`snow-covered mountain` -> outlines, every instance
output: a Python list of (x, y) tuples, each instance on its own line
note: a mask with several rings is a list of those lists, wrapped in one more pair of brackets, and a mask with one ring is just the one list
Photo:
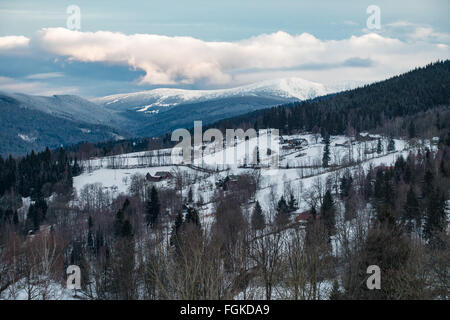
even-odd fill
[(30, 95), (19, 93), (8, 93), (0, 92), (0, 96), (12, 99), (22, 108), (43, 112), (59, 118), (66, 119), (72, 121), (80, 121), (93, 124), (97, 124), (113, 126), (117, 126), (123, 119), (112, 113), (108, 110), (98, 105), (76, 95), (64, 95), (42, 96)]
[(47, 147), (53, 148), (61, 145), (74, 144), (83, 141), (89, 141), (94, 142), (99, 141), (120, 139), (121, 137), (128, 136), (128, 133), (120, 129), (127, 120), (98, 105), (77, 96), (67, 95), (62, 95), (46, 97), (21, 94), (12, 94), (0, 92), (0, 127), (4, 130), (0, 130), (0, 155), (17, 154), (22, 154), (32, 151), (39, 151)]
[(132, 93), (112, 95), (95, 99), (92, 101), (104, 106), (109, 109), (118, 111), (131, 110), (147, 113), (159, 113), (162, 108), (172, 107), (183, 104), (189, 104), (202, 102), (212, 100), (241, 97), (257, 97), (285, 101), (304, 100), (313, 98), (330, 93), (335, 91), (325, 87), (324, 85), (299, 78), (281, 78), (283, 79), (268, 80), (234, 88), (227, 89), (205, 90), (191, 90), (168, 88), (160, 88), (151, 90)]
[[(15, 110), (3, 117), (0, 122), (3, 126), (10, 127), (8, 139), (4, 138), (5, 143), (0, 144), (0, 151), (9, 152), (20, 152), (34, 149), (38, 150), (47, 145), (51, 146), (82, 141), (98, 141), (104, 139), (113, 139), (117, 136), (158, 136), (172, 131), (177, 128), (192, 128), (194, 121), (200, 120), (206, 124), (289, 102), (310, 99), (338, 91), (336, 87), (329, 87), (299, 78), (283, 78), (281, 79), (269, 80), (234, 88), (210, 90), (192, 90), (169, 88), (162, 88), (146, 91), (108, 96), (94, 99), (90, 101), (74, 95), (36, 96), (17, 93), (0, 93), (0, 108), (4, 111)], [(47, 136), (41, 131), (45, 127), (47, 132), (52, 134)], [(12, 144), (20, 147), (9, 148)]]
[(191, 90), (171, 88), (161, 88), (140, 92), (112, 95), (91, 100), (114, 114), (132, 121), (132, 126), (126, 125), (124, 129), (139, 136), (153, 136), (166, 133), (176, 128), (189, 128), (193, 126), (193, 121), (200, 120), (205, 124), (282, 104), (289, 102), (305, 100), (335, 92), (337, 89), (329, 88), (321, 84), (298, 78), (283, 78), (279, 79), (268, 80), (233, 88), (209, 90)]

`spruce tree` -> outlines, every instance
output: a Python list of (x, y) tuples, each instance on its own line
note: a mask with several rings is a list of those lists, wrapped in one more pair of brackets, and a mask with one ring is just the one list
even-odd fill
[(329, 299), (332, 300), (341, 300), (342, 298), (342, 294), (339, 289), (339, 284), (336, 278), (333, 283), (332, 291), (330, 293)]
[(391, 207), (387, 204), (382, 204), (377, 207), (377, 214), (376, 218), (379, 223), (388, 227), (392, 230), (396, 227), (396, 220), (394, 214), (391, 209)]
[(201, 227), (200, 221), (198, 213), (196, 209), (188, 206), (187, 211), (185, 218), (185, 223), (190, 223), (198, 227)]
[(116, 237), (117, 237), (121, 236), (124, 220), (124, 213), (121, 207), (116, 214), (114, 222), (114, 233)]
[(260, 155), (259, 148), (257, 145), (256, 150), (256, 159), (258, 166), (260, 163)]
[(280, 226), (285, 225), (288, 223), (289, 223), (289, 208), (284, 198), (284, 196), (281, 196), (277, 206), (277, 210), (275, 218), (275, 222)]
[(377, 146), (377, 151), (376, 149), (377, 154), (379, 154), (380, 155), (383, 151), (382, 142), (381, 144), (381, 139), (378, 139)]
[[(37, 231), (39, 228), (42, 222), (45, 220), (48, 207), (46, 202), (43, 198), (39, 198), (35, 203), (30, 205), (27, 216), (27, 224), (33, 231)], [(11, 209), (11, 218), (13, 215), (13, 213)]]
[(392, 152), (395, 151), (395, 142), (393, 138), (391, 137), (388, 144), (387, 150), (388, 152)]
[(446, 201), (445, 194), (438, 189), (439, 188), (434, 188), (430, 193), (427, 200), (426, 207), (426, 211), (424, 229), (424, 234), (429, 243), (433, 245), (438, 246), (442, 244), (440, 240), (440, 234), (444, 232), (447, 225), (445, 207)]
[(297, 201), (291, 192), (288, 204), (288, 208), (290, 212), (291, 212), (295, 211), (298, 207), (297, 205)]
[(404, 206), (403, 215), (403, 219), (405, 224), (408, 231), (412, 231), (413, 227), (413, 222), (415, 222), (415, 226), (416, 228), (420, 228), (421, 224), (421, 219), (419, 203), (414, 191), (412, 187), (408, 191), (405, 205)]
[(129, 220), (127, 218), (123, 223), (120, 235), (124, 238), (132, 238), (133, 236), (132, 226)]
[(177, 246), (179, 241), (178, 237), (180, 229), (183, 223), (183, 215), (181, 211), (179, 211), (175, 219), (174, 224), (172, 227), (171, 235), (170, 240), (170, 244), (173, 246)]
[(131, 238), (133, 235), (131, 222), (126, 218), (125, 214), (128, 210), (130, 203), (128, 199), (127, 198), (121, 209), (120, 208), (116, 214), (116, 215), (114, 223), (114, 230), (116, 237), (125, 238)]
[(342, 199), (348, 197), (349, 194), (352, 187), (353, 181), (353, 179), (349, 171), (348, 172), (347, 170), (341, 179), (340, 184), (340, 195)]
[(88, 248), (92, 251), (94, 251), (94, 238), (92, 230), (93, 228), (93, 221), (92, 216), (89, 216), (88, 221), (88, 227), (87, 244)]
[(155, 227), (158, 221), (160, 210), (160, 205), (158, 195), (158, 193), (154, 185), (151, 190), (150, 196), (150, 200), (147, 203), (146, 214), (147, 212), (147, 223), (151, 228)]
[(322, 164), (324, 168), (328, 167), (329, 166), (330, 156), (330, 138), (328, 134), (326, 134), (324, 140), (325, 144), (323, 153)]
[(327, 190), (324, 196), (322, 205), (321, 210), (321, 219), (323, 219), (325, 225), (330, 236), (335, 234), (335, 206), (330, 190)]
[(260, 230), (264, 229), (265, 225), (265, 218), (260, 205), (258, 201), (256, 201), (255, 207), (252, 214), (251, 219), (251, 224), (253, 229), (256, 230)]

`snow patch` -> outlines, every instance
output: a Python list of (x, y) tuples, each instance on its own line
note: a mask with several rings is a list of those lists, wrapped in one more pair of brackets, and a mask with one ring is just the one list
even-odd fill
[(18, 135), (23, 141), (31, 143), (35, 141), (36, 139), (36, 137), (31, 136), (33, 135), (28, 135), (19, 133)]

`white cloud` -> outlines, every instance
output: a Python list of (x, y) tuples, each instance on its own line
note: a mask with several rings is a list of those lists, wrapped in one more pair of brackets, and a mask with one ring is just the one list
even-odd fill
[(30, 40), (30, 39), (24, 36), (3, 36), (5, 37), (0, 37), (0, 50), (6, 50), (18, 48), (28, 47)]
[(25, 77), (26, 79), (35, 80), (42, 80), (55, 78), (59, 78), (64, 76), (65, 75), (61, 72), (51, 72), (47, 73), (42, 73), (32, 74)]
[(450, 42), (450, 34), (437, 32), (432, 28), (430, 27), (417, 27), (413, 33), (412, 32), (411, 36), (413, 39), (422, 40), (431, 40), (441, 42)]
[[(404, 41), (374, 33), (369, 33), (340, 40), (321, 40), (308, 33), (293, 35), (281, 31), (270, 34), (265, 34), (235, 42), (209, 42), (190, 37), (171, 37), (152, 34), (138, 34), (128, 35), (108, 31), (88, 32), (71, 31), (63, 28), (48, 28), (39, 31), (35, 42), (48, 52), (75, 60), (89, 62), (101, 62), (125, 65), (146, 71), (146, 75), (139, 81), (143, 84), (169, 84), (206, 82), (214, 85), (225, 86), (260, 76), (269, 77), (282, 74), (294, 73), (307, 79), (324, 83), (339, 80), (352, 80), (375, 81), (439, 59), (446, 59), (450, 57), (448, 46), (440, 46), (422, 41)], [(338, 73), (335, 68), (340, 68)]]
[(450, 43), (450, 33), (438, 32), (432, 27), (428, 25), (424, 25), (402, 20), (403, 21), (397, 21), (387, 24), (385, 30), (388, 34), (392, 34), (403, 35), (408, 39), (414, 41), (421, 41), (446, 43)]
[(406, 27), (413, 26), (414, 24), (410, 22), (403, 20), (399, 20), (401, 21), (396, 21), (391, 23), (385, 24), (389, 27)]

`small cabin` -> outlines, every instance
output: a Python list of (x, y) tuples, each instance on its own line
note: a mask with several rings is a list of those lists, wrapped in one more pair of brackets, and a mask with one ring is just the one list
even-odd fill
[(165, 180), (172, 179), (173, 177), (173, 176), (170, 172), (162, 171), (157, 171), (154, 176), (153, 176), (149, 173), (146, 174), (146, 180), (149, 181), (153, 182), (157, 182)]
[[(296, 221), (300, 223), (307, 223), (311, 218), (312, 220), (314, 216), (311, 212), (311, 210), (309, 210), (307, 211), (294, 213), (295, 218), (295, 222)], [(314, 217), (317, 219), (321, 218), (320, 217), (318, 214)]]
[(155, 176), (161, 177), (164, 180), (168, 179), (172, 179), (173, 177), (173, 176), (170, 172), (164, 171), (159, 171), (155, 173)]

